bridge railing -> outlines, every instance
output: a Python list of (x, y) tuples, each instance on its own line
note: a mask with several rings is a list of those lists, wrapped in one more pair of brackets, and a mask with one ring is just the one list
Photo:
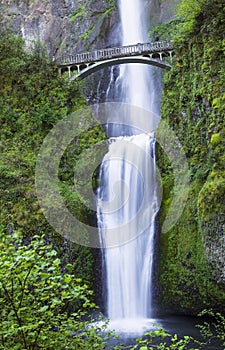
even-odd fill
[(171, 42), (165, 41), (155, 41), (157, 42), (139, 43), (134, 45), (130, 45), (119, 47), (115, 47), (98, 50), (72, 55), (67, 55), (57, 58), (56, 61), (57, 65), (75, 64), (89, 63), (113, 58), (129, 56), (134, 55), (138, 55), (157, 52), (161, 51), (166, 51), (171, 50), (174, 48)]

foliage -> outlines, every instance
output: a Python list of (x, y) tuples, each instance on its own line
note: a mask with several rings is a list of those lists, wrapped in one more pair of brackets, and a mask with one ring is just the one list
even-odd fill
[(210, 321), (206, 321), (201, 325), (197, 325), (197, 326), (201, 331), (202, 337), (203, 335), (204, 340), (201, 344), (205, 346), (206, 344), (207, 346), (210, 344), (215, 340), (220, 342), (223, 347), (225, 346), (225, 316), (219, 312), (215, 312), (211, 309), (212, 310), (204, 310), (198, 315), (200, 316), (207, 317), (205, 316), (210, 317)]
[[(42, 46), (37, 43), (32, 52), (25, 52), (22, 39), (7, 31), (1, 31), (0, 48), (0, 78), (1, 82), (0, 91), (0, 115), (1, 133), (0, 150), (1, 154), (0, 163), (0, 172), (1, 220), (4, 225), (13, 229), (22, 228), (25, 236), (31, 236), (35, 233), (45, 232), (47, 239), (53, 243), (55, 248), (63, 257), (64, 261), (72, 261), (74, 265), (74, 272), (78, 278), (80, 275), (89, 286), (93, 286), (94, 281), (93, 274), (93, 257), (90, 249), (65, 242), (50, 226), (46, 221), (39, 206), (36, 196), (34, 178), (36, 161), (39, 150), (45, 137), (54, 125), (67, 115), (86, 106), (86, 102), (82, 94), (78, 83), (69, 84), (67, 77), (61, 77), (56, 66), (46, 57)], [(85, 206), (80, 198), (74, 191), (74, 180), (73, 171), (80, 154), (104, 136), (101, 130), (88, 130), (82, 134), (66, 149), (59, 171), (59, 185), (63, 190), (63, 198), (77, 218), (86, 217), (86, 221), (92, 220), (93, 216)], [(81, 123), (85, 124), (85, 120), (81, 119)], [(61, 251), (64, 246), (64, 252)]]
[(215, 133), (217, 134), (213, 134), (211, 137), (211, 140), (210, 140), (212, 147), (216, 147), (220, 142), (221, 144), (221, 140), (222, 141), (219, 133)]
[[(182, 1), (178, 14), (176, 29), (171, 35), (176, 48), (175, 52), (174, 63), (170, 71), (164, 75), (164, 86), (162, 104), (162, 117), (167, 121), (178, 137), (186, 154), (188, 162), (191, 181), (189, 196), (185, 209), (177, 224), (170, 231), (160, 236), (159, 278), (162, 289), (162, 302), (176, 310), (196, 314), (205, 307), (221, 310), (225, 306), (224, 278), (224, 266), (222, 238), (224, 234), (224, 197), (225, 185), (224, 181), (225, 169), (224, 147), (225, 139), (225, 109), (224, 88), (225, 84), (224, 57), (224, 8), (220, 1), (191, 1)], [(162, 225), (173, 196), (173, 176), (171, 166), (158, 146), (158, 163), (161, 169), (164, 194), (159, 220)]]
[(199, 0), (195, 1), (191, 0), (186, 0), (188, 1), (181, 1), (181, 3), (178, 7), (177, 14), (178, 18), (180, 18), (181, 22), (179, 26), (178, 27), (178, 32), (177, 39), (178, 41), (180, 37), (184, 35), (186, 36), (192, 31), (195, 24), (196, 18), (202, 10), (202, 6), (205, 4), (205, 0)]
[[(188, 336), (185, 336), (181, 339), (180, 340), (176, 334), (172, 335), (166, 332), (163, 328), (159, 328), (159, 329), (145, 333), (144, 338), (139, 338), (135, 341), (138, 343), (130, 350), (140, 349), (138, 350), (152, 350), (156, 349), (163, 350), (173, 350), (171, 349), (183, 350), (187, 349), (187, 345), (189, 345), (192, 340), (192, 338)], [(190, 348), (188, 349), (192, 350), (196, 349)]]
[(166, 21), (161, 24), (156, 25), (150, 30), (149, 35), (152, 41), (153, 40), (172, 40), (172, 38), (175, 34), (177, 29), (177, 27), (181, 21), (179, 18), (176, 17)]
[(165, 329), (160, 327), (160, 325), (154, 324), (155, 330), (150, 331), (145, 333), (143, 337), (136, 339), (136, 345), (130, 348), (133, 350), (137, 349), (140, 350), (152, 350), (156, 349), (161, 350), (193, 350), (208, 349), (211, 345), (213, 349), (216, 347), (220, 349), (225, 346), (225, 317), (220, 313), (212, 310), (208, 310), (204, 309), (199, 315), (199, 320), (200, 322), (202, 317), (205, 320), (195, 326), (200, 329), (200, 333), (198, 339), (187, 335), (180, 337), (176, 334), (171, 334), (165, 331)]
[(92, 292), (87, 289), (87, 285), (83, 284), (81, 280), (76, 278), (71, 272), (72, 265), (67, 265), (65, 270), (62, 266), (61, 262), (52, 246), (45, 244), (44, 236), (34, 236), (29, 242), (25, 242), (20, 231), (15, 231), (9, 234), (1, 228), (0, 245), (0, 300), (1, 320), (0, 339), (1, 349), (60, 349), (103, 349), (104, 342), (93, 326), (87, 327), (91, 320), (85, 321), (81, 320), (95, 305), (89, 300)]
[[(213, 1), (197, 0), (181, 0), (180, 4), (178, 5), (176, 10), (175, 17), (153, 27), (149, 33), (150, 37), (154, 40), (166, 40), (171, 39), (177, 47), (181, 47), (195, 36), (195, 31), (199, 31), (201, 25), (204, 21), (204, 17), (208, 16), (210, 20), (209, 22), (205, 21), (204, 26), (204, 31), (207, 27), (212, 29), (217, 27), (223, 23), (223, 4), (218, 0)], [(211, 19), (209, 15), (209, 14), (211, 12)], [(219, 14), (217, 10), (217, 9), (219, 9)]]
[(216, 213), (221, 211), (223, 207), (224, 203), (225, 193), (225, 181), (224, 176), (219, 176), (219, 174), (213, 173), (215, 174), (210, 174), (209, 178), (207, 180), (199, 193), (198, 200), (198, 214), (201, 219), (204, 220), (211, 218)]

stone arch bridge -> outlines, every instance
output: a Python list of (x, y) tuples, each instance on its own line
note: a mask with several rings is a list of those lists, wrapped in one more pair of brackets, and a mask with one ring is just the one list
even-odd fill
[(105, 67), (115, 65), (127, 63), (141, 63), (160, 67), (166, 69), (170, 69), (172, 61), (174, 47), (171, 42), (167, 41), (155, 41), (157, 42), (140, 43), (133, 45), (109, 48), (71, 55), (65, 55), (56, 59), (56, 63), (59, 68), (59, 73), (63, 73), (67, 71), (71, 81), (77, 78), (83, 79), (92, 73), (97, 71)]

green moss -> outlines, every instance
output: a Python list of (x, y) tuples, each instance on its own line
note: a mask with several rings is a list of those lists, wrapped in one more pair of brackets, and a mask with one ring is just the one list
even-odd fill
[[(161, 234), (160, 239), (160, 246), (159, 283), (163, 289), (161, 303), (171, 308), (175, 311), (183, 313), (188, 313), (197, 314), (201, 309), (215, 307), (224, 303), (225, 294), (223, 288), (213, 282), (213, 278), (204, 253), (204, 247), (201, 230), (198, 219), (197, 212), (198, 205), (196, 199), (199, 189), (199, 185), (193, 182), (185, 209), (177, 224), (167, 233)], [(167, 205), (162, 207), (161, 217), (166, 216)]]
[(210, 140), (212, 147), (216, 147), (217, 145), (221, 143), (222, 139), (221, 141), (221, 137), (219, 133), (215, 133), (217, 134), (214, 134), (211, 136), (211, 140)]
[(222, 177), (218, 177), (214, 175), (213, 179), (206, 181), (199, 194), (198, 199), (198, 210), (199, 216), (203, 219), (208, 216), (213, 214), (216, 210), (217, 211), (221, 210), (223, 203), (224, 205), (225, 191), (225, 179)]
[[(221, 20), (225, 14), (220, 1), (214, 1), (213, 7), (211, 1), (198, 1), (197, 11), (192, 12), (191, 18), (187, 17), (194, 2), (190, 0), (186, 4), (184, 0), (179, 13), (182, 17), (182, 22), (176, 26), (176, 33), (173, 37), (176, 48), (175, 62), (172, 68), (164, 77), (164, 85), (162, 105), (162, 116), (174, 131), (179, 139), (186, 154), (191, 178), (191, 187), (188, 200), (182, 215), (176, 225), (169, 232), (160, 235), (160, 254), (159, 281), (162, 288), (162, 299), (165, 305), (171, 306), (181, 312), (197, 313), (202, 308), (209, 307), (220, 309), (225, 307), (224, 274), (224, 257), (222, 241), (224, 234), (225, 219), (224, 215), (225, 181), (225, 156), (224, 152), (225, 122), (224, 118), (225, 112), (224, 88), (225, 82), (223, 48), (225, 24)], [(158, 155), (164, 192), (159, 221), (161, 227), (165, 219), (173, 194), (172, 170), (164, 155), (160, 151)]]
[[(56, 67), (38, 50), (28, 55), (24, 51), (22, 39), (14, 36), (7, 32), (1, 32), (0, 47), (0, 104), (1, 136), (0, 149), (1, 153), (0, 168), (1, 221), (10, 232), (16, 229), (21, 229), (28, 236), (44, 233), (59, 251), (63, 248), (62, 255), (65, 262), (72, 261), (76, 275), (82, 278), (88, 285), (93, 287), (93, 257), (90, 249), (67, 242), (53, 230), (45, 218), (40, 208), (36, 194), (35, 183), (35, 169), (37, 157), (45, 137), (56, 123), (74, 111), (86, 107), (86, 101), (80, 91), (78, 83), (68, 84), (68, 80), (60, 76)], [(89, 211), (74, 191), (74, 179), (73, 174), (74, 166), (79, 159), (80, 154), (105, 137), (100, 128), (94, 128), (80, 134), (66, 149), (59, 168), (59, 186), (65, 202), (71, 210), (79, 219), (83, 218), (85, 222), (92, 220), (93, 213)], [(84, 125), (84, 130), (87, 122), (83, 116), (80, 124)], [(80, 164), (80, 168), (85, 166), (84, 162)]]
[(84, 19), (87, 14), (85, 6), (86, 5), (80, 4), (75, 12), (74, 12), (70, 15), (70, 19), (73, 23), (75, 20), (80, 21), (84, 20)]

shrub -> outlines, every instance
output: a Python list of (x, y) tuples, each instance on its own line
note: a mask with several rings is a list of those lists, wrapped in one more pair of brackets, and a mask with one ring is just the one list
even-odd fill
[(76, 279), (74, 275), (70, 273), (71, 266), (67, 265), (66, 269), (63, 274), (60, 260), (57, 256), (57, 252), (53, 250), (51, 245), (46, 245), (44, 241), (44, 236), (34, 236), (29, 243), (24, 243), (21, 232), (17, 231), (10, 234), (2, 229), (0, 237), (0, 315), (1, 319), (0, 338), (0, 349), (33, 349), (57, 350), (64, 349), (88, 349), (92, 348), (99, 349), (103, 349), (103, 341), (94, 328), (89, 326), (91, 320), (81, 320), (95, 305), (89, 300), (92, 293), (80, 279)]

